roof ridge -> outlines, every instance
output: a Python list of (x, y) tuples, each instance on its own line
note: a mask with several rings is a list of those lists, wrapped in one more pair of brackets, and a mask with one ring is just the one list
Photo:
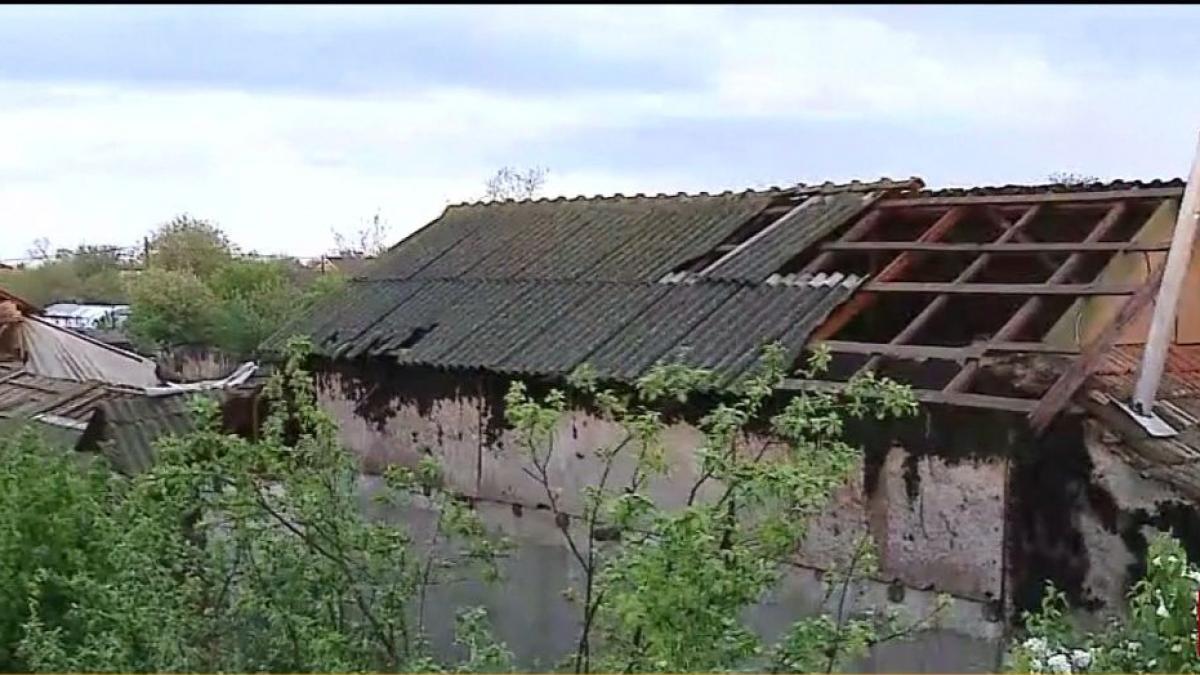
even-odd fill
[(629, 195), (622, 193), (587, 195), (579, 194), (572, 196), (560, 195), (513, 199), (490, 200), (482, 199), (449, 204), (447, 208), (475, 207), (502, 204), (512, 205), (569, 202), (595, 202), (698, 198), (717, 198), (742, 197), (794, 193), (799, 196), (819, 193), (851, 191), (869, 191), (883, 189), (924, 188), (924, 181), (918, 177), (906, 179), (893, 179), (887, 176), (871, 181), (862, 181), (857, 179), (842, 183), (830, 181), (812, 185), (800, 182), (787, 186), (773, 185), (760, 188), (748, 188), (738, 191), (727, 189), (721, 192), (700, 191), (696, 192), (681, 191), (671, 194), (662, 192), (651, 194), (640, 192)]

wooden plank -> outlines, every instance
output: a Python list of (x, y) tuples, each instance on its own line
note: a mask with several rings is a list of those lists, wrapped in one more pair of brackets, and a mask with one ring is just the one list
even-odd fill
[(879, 209), (892, 208), (991, 204), (998, 205), (1023, 204), (1054, 204), (1146, 199), (1180, 198), (1185, 190), (1181, 187), (1169, 187), (1167, 188), (1148, 188), (1113, 191), (1046, 193), (1035, 193), (1019, 195), (972, 195), (939, 197), (887, 198), (878, 203)]
[(974, 295), (1010, 295), (1057, 296), (1131, 295), (1135, 293), (1143, 286), (1139, 283), (1079, 284), (1049, 283), (969, 283), (947, 282), (901, 282), (869, 281), (861, 287), (862, 291), (877, 293), (928, 293)]
[(810, 343), (814, 346), (825, 346), (830, 352), (869, 355), (879, 355), (912, 360), (933, 359), (955, 361), (960, 361), (966, 358), (978, 358), (990, 353), (1000, 353), (1068, 355), (1077, 355), (1081, 353), (1079, 349), (1062, 347), (1036, 342), (994, 342), (979, 341), (966, 345), (958, 346), (881, 343), (835, 340)]
[[(912, 389), (913, 396), (920, 402), (936, 404), (993, 409), (1024, 413), (1028, 413), (1034, 409), (1038, 400), (965, 393), (940, 391), (924, 389)], [(777, 388), (782, 391), (811, 391), (827, 393), (840, 393), (846, 390), (847, 383), (818, 380), (804, 380), (796, 378), (787, 378)]]
[(1139, 291), (1125, 302), (1116, 316), (1084, 350), (1081, 356), (1074, 360), (1042, 397), (1037, 406), (1029, 415), (1030, 424), (1036, 433), (1041, 433), (1067, 404), (1078, 389), (1103, 361), (1105, 355), (1109, 352), (1124, 329), (1144, 309), (1149, 306), (1162, 282), (1165, 265), (1160, 265)]
[(879, 354), (909, 359), (933, 359), (957, 361), (963, 359), (970, 347), (960, 347), (925, 345), (895, 345), (880, 343), (830, 340), (813, 344), (824, 346), (832, 352), (870, 355)]
[(1061, 242), (1001, 243), (966, 243), (879, 241), (855, 241), (851, 242), (829, 242), (821, 246), (822, 250), (839, 251), (858, 251), (867, 252), (904, 251), (963, 254), (1008, 254), (1113, 252), (1117, 253), (1166, 251), (1171, 247), (1169, 242), (1155, 243), (1133, 242), (1099, 242), (1083, 243)]
[[(947, 294), (940, 294), (909, 322), (909, 324), (890, 340), (890, 344), (902, 344), (910, 342), (948, 305), (951, 296)], [(993, 243), (1005, 243), (1021, 236), (1023, 230), (1043, 210), (1040, 204), (1025, 209), (1016, 222), (1010, 225), (1002, 216), (995, 221), (1003, 231)], [(956, 278), (956, 282), (968, 282), (981, 274), (991, 260), (990, 254), (984, 253), (970, 263)], [(876, 356), (871, 358), (860, 368), (860, 372), (872, 370), (878, 367), (881, 358)]]
[[(818, 340), (825, 339), (835, 334), (856, 316), (876, 302), (877, 298), (871, 294), (856, 293), (851, 299), (840, 306), (814, 331), (812, 338)], [(960, 222), (967, 212), (966, 207), (954, 207), (942, 215), (918, 237), (917, 241), (923, 243), (937, 241), (946, 235)], [(914, 265), (922, 259), (922, 254), (911, 252), (902, 252), (884, 267), (874, 278), (877, 282), (886, 282), (902, 277)]]
[(984, 353), (1035, 353), (1057, 355), (1077, 355), (1082, 352), (1078, 348), (1064, 347), (1038, 342), (1025, 342), (1012, 341), (1008, 342), (990, 342), (978, 343), (984, 346), (980, 350)]

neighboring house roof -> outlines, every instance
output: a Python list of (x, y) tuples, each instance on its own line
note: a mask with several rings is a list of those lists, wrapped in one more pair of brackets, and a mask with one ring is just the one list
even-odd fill
[(100, 323), (108, 320), (115, 321), (122, 321), (129, 314), (129, 305), (97, 304), (55, 303), (43, 308), (43, 316), (46, 320), (64, 327), (79, 328), (94, 328)]
[(102, 452), (119, 472), (130, 475), (148, 468), (154, 459), (154, 443), (168, 435), (186, 433), (194, 428), (190, 412), (192, 397), (197, 395), (227, 402), (254, 371), (249, 365), (242, 367), (235, 376), (224, 380), (183, 387), (144, 389), (93, 382), (79, 382), (42, 376), (19, 367), (0, 363), (0, 434), (16, 426), (31, 422), (50, 439), (77, 450)]
[(27, 315), (17, 327), (22, 351), (25, 355), (25, 367), (32, 372), (49, 377), (80, 381), (99, 381), (111, 384), (142, 387), (155, 386), (161, 383), (153, 360), (119, 348), (51, 323), (39, 317)]
[(367, 273), (376, 259), (372, 257), (356, 256), (325, 256), (322, 260), (321, 267), (331, 267), (346, 276), (351, 278), (355, 278), (363, 276)]
[[(457, 205), (388, 251), (368, 274), (263, 345), (270, 350), (295, 331), (310, 335), (318, 351), (335, 358), (382, 357), (402, 363), (559, 376), (581, 362), (593, 363), (602, 375), (629, 380), (657, 361), (684, 353), (683, 361), (716, 369), (731, 377), (743, 371), (759, 344), (782, 340), (790, 356), (819, 341), (835, 356), (829, 382), (787, 382), (787, 386), (841, 387), (854, 372), (872, 369), (913, 385), (922, 401), (1028, 412), (1038, 428), (1054, 417), (1101, 362), (1106, 347), (1140, 342), (1171, 238), (1183, 181), (1118, 181), (1069, 186), (1060, 184), (929, 190), (917, 179), (695, 195), (576, 198)], [(1043, 387), (1017, 386), (1005, 361), (1052, 357)], [(1191, 293), (1179, 322), (1176, 342), (1200, 342), (1200, 296)]]

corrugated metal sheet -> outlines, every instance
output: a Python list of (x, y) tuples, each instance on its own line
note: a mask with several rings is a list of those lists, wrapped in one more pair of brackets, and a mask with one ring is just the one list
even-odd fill
[(42, 317), (46, 320), (64, 328), (95, 328), (102, 323), (115, 326), (121, 324), (128, 316), (130, 309), (128, 305), (115, 305), (60, 303), (56, 303), (44, 307)]

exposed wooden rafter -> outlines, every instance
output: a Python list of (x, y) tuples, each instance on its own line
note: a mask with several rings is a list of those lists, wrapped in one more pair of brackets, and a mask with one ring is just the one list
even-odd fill
[[(819, 340), (824, 339), (834, 334), (848, 323), (856, 316), (876, 302), (877, 298), (870, 293), (869, 283), (861, 291), (840, 307), (814, 332), (813, 338)], [(967, 212), (966, 207), (956, 207), (950, 209), (939, 218), (918, 237), (917, 242), (922, 243), (934, 242), (943, 238), (960, 222)], [(874, 278), (873, 284), (887, 283), (902, 276), (924, 256), (918, 252), (906, 251), (901, 253), (888, 263)]]
[[(993, 336), (993, 341), (1011, 341), (1031, 323), (1044, 306), (1045, 298), (1039, 295), (1027, 299)], [(1085, 243), (1100, 241), (1114, 229), (1129, 207), (1124, 201), (1114, 204), (1084, 239)], [(1074, 252), (1043, 285), (1062, 284), (1073, 277), (1084, 260), (1084, 254)], [(948, 392), (959, 392), (968, 391), (979, 371), (979, 361), (971, 361), (946, 386), (944, 390)]]

